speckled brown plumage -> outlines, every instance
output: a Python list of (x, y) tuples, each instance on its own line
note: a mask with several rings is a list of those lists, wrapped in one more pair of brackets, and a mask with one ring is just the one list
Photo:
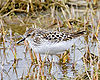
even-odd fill
[(35, 35), (34, 41), (35, 39), (36, 41), (41, 39), (40, 38), (48, 40), (54, 42), (65, 41), (70, 40), (74, 38), (82, 35), (82, 33), (83, 35), (85, 31), (83, 31), (72, 33), (63, 32), (55, 31), (50, 31), (42, 29), (36, 28), (30, 28), (26, 31), (25, 36), (28, 37), (30, 35), (32, 39)]

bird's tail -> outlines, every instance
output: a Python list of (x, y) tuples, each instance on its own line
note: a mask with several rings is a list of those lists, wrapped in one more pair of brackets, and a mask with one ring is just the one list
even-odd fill
[(82, 35), (86, 33), (86, 31), (79, 31), (74, 33), (73, 33), (70, 35), (74, 38)]

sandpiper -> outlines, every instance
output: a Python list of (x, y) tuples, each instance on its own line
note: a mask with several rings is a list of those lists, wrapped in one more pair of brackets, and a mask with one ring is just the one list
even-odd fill
[(47, 54), (45, 53), (50, 54), (55, 54), (63, 52), (71, 47), (79, 37), (83, 35), (86, 31), (80, 31), (72, 33), (64, 32), (49, 30), (42, 29), (38, 28), (30, 28), (25, 32), (24, 36), (25, 37), (16, 43), (18, 44), (23, 41), (25, 40), (28, 41), (29, 45), (32, 49), (33, 50), (36, 52), (34, 53)]

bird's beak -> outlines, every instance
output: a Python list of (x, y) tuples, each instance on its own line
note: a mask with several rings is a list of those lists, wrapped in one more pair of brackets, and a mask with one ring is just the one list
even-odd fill
[(22, 42), (27, 38), (24, 38), (20, 40), (16, 43), (19, 44), (21, 42)]
[(28, 37), (32, 35), (30, 34), (28, 34), (27, 37), (26, 37), (25, 37), (17, 42), (18, 45), (21, 41), (22, 42)]

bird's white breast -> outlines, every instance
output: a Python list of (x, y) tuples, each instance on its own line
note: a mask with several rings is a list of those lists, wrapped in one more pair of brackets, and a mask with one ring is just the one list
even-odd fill
[(62, 52), (63, 52), (71, 47), (75, 42), (78, 38), (76, 38), (71, 40), (65, 41), (55, 42), (51, 42), (47, 40), (41, 42), (41, 44), (37, 44), (36, 46), (36, 42), (35, 44), (31, 39), (26, 39), (29, 43), (30, 47), (36, 52), (34, 53), (47, 54), (56, 54)]

